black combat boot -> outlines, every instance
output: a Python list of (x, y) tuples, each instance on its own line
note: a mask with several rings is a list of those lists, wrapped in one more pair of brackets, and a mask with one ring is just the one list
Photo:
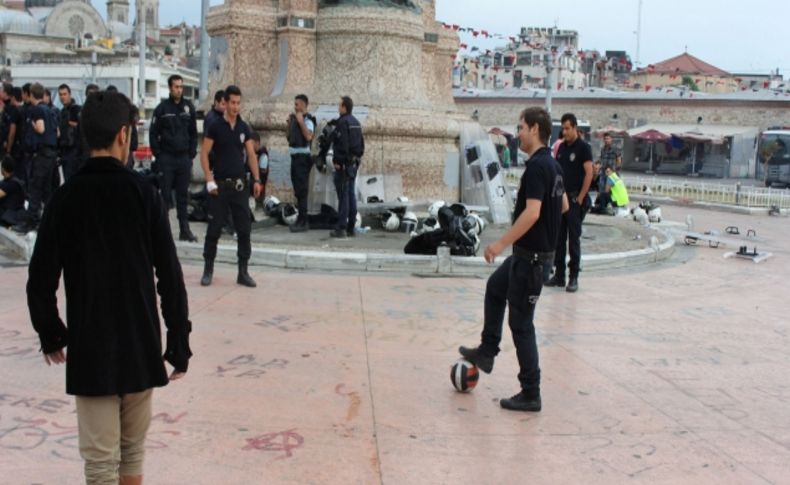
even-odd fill
[(257, 285), (255, 281), (251, 277), (248, 272), (248, 260), (239, 260), (238, 265), (238, 272), (237, 283), (246, 287), (255, 288)]
[(191, 232), (189, 225), (187, 221), (179, 221), (180, 229), (179, 240), (189, 242), (198, 242), (198, 238)]
[(205, 260), (204, 265), (204, 270), (203, 275), (201, 279), (201, 286), (207, 286), (211, 285), (213, 277), (214, 261), (213, 259), (211, 260)]

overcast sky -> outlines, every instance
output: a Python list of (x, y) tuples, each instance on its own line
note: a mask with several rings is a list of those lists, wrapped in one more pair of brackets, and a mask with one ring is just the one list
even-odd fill
[[(790, 73), (790, 49), (786, 45), (790, 28), (790, 2), (783, 0), (754, 0), (734, 2), (707, 0), (643, 0), (642, 25), (640, 60), (642, 65), (656, 63), (684, 52), (687, 45), (688, 52), (718, 67), (734, 73), (756, 72), (765, 73), (778, 68), (783, 75)], [(580, 47), (584, 49), (613, 50), (626, 50), (636, 62), (636, 39), (638, 0), (601, 0), (591, 1), (569, 0), (562, 2), (523, 0), (437, 0), (437, 18), (444, 22), (498, 33), (509, 36), (517, 34), (522, 26), (550, 27), (556, 23), (559, 28), (577, 30), (580, 35)], [(183, 20), (196, 25), (200, 20), (200, 0), (160, 0), (160, 19), (163, 24), (177, 23)], [(462, 42), (485, 48), (495, 47), (502, 42), (477, 40), (463, 33)], [(106, 1), (92, 0), (102, 14), (106, 15)], [(219, 0), (211, 0), (212, 5), (223, 3)]]

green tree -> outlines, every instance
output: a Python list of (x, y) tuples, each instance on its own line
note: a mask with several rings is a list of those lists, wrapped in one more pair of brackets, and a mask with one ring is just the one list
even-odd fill
[(695, 92), (699, 91), (699, 88), (695, 81), (690, 77), (692, 76), (683, 76), (682, 81), (682, 85), (689, 87), (690, 90)]

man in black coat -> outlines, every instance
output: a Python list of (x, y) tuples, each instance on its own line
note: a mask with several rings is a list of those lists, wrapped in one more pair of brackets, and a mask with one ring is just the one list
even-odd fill
[[(167, 209), (153, 184), (126, 167), (135, 109), (123, 94), (102, 92), (90, 96), (82, 109), (81, 128), (92, 155), (85, 165), (55, 192), (43, 215), (30, 265), (27, 289), (29, 311), (47, 364), (66, 364), (66, 393), (76, 396), (80, 452), (85, 462), (85, 474), (87, 483), (119, 483), (141, 483), (145, 435), (150, 422), (152, 389), (184, 376), (191, 356), (187, 296), (167, 216)], [(59, 316), (56, 295), (62, 272), (65, 289), (67, 326)], [(156, 304), (158, 291), (167, 332), (166, 347), (162, 349), (160, 324)], [(175, 368), (168, 377), (165, 360)]]
[(365, 149), (364, 138), (360, 122), (353, 115), (353, 100), (347, 96), (343, 96), (339, 106), (340, 117), (337, 122), (333, 135), (333, 163), (335, 171), (333, 177), (338, 199), (338, 221), (334, 230), (330, 232), (330, 237), (344, 239), (347, 235), (352, 237), (356, 234), (354, 229), (357, 213), (357, 205), (355, 183), (358, 171)]

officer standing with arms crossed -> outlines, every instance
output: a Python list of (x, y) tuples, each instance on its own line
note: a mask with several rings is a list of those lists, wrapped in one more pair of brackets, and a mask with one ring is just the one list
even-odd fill
[(516, 349), (520, 370), (518, 377), (522, 390), (511, 398), (499, 400), (501, 407), (510, 410), (538, 412), (542, 408), (538, 354), (533, 317), (543, 284), (543, 263), (552, 259), (562, 215), (568, 208), (568, 202), (565, 194), (562, 171), (547, 147), (552, 127), (550, 115), (542, 108), (528, 108), (522, 112), (519, 123), (519, 138), (522, 150), (530, 156), (520, 183), (511, 229), (500, 239), (486, 248), (485, 259), (490, 263), (509, 246), (513, 246), (513, 253), (488, 279), (485, 296), (484, 325), (479, 348), (459, 347), (460, 354), (487, 374), (492, 371), (495, 357), (499, 352), (505, 309), (509, 311), (508, 320)]
[[(254, 197), (259, 198), (263, 187), (261, 182), (258, 161), (254, 148), (251, 128), (240, 118), (241, 99), (242, 93), (238, 87), (231, 85), (226, 88), (225, 95), (226, 106), (224, 116), (212, 123), (204, 137), (200, 161), (207, 181), (206, 188), (212, 197), (210, 201), (210, 217), (204, 245), (204, 271), (201, 281), (201, 286), (209, 286), (212, 281), (218, 242), (226, 215), (230, 209), (238, 239), (238, 271), (237, 284), (249, 287), (256, 287), (256, 283), (248, 273), (248, 262), (251, 255), (251, 219), (248, 201), (249, 195), (245, 166), (245, 157), (254, 182)], [(209, 167), (208, 154), (213, 151), (214, 157), (213, 169)]]
[(171, 190), (175, 185), (177, 214), (180, 232), (179, 239), (183, 241), (197, 242), (197, 237), (191, 232), (188, 221), (187, 207), (192, 169), (192, 161), (196, 155), (197, 141), (196, 114), (195, 109), (191, 102), (183, 98), (183, 78), (178, 75), (171, 75), (168, 80), (170, 96), (159, 104), (153, 114), (149, 136), (152, 151), (156, 159), (159, 170), (163, 173), (162, 194), (168, 206), (172, 204)]

